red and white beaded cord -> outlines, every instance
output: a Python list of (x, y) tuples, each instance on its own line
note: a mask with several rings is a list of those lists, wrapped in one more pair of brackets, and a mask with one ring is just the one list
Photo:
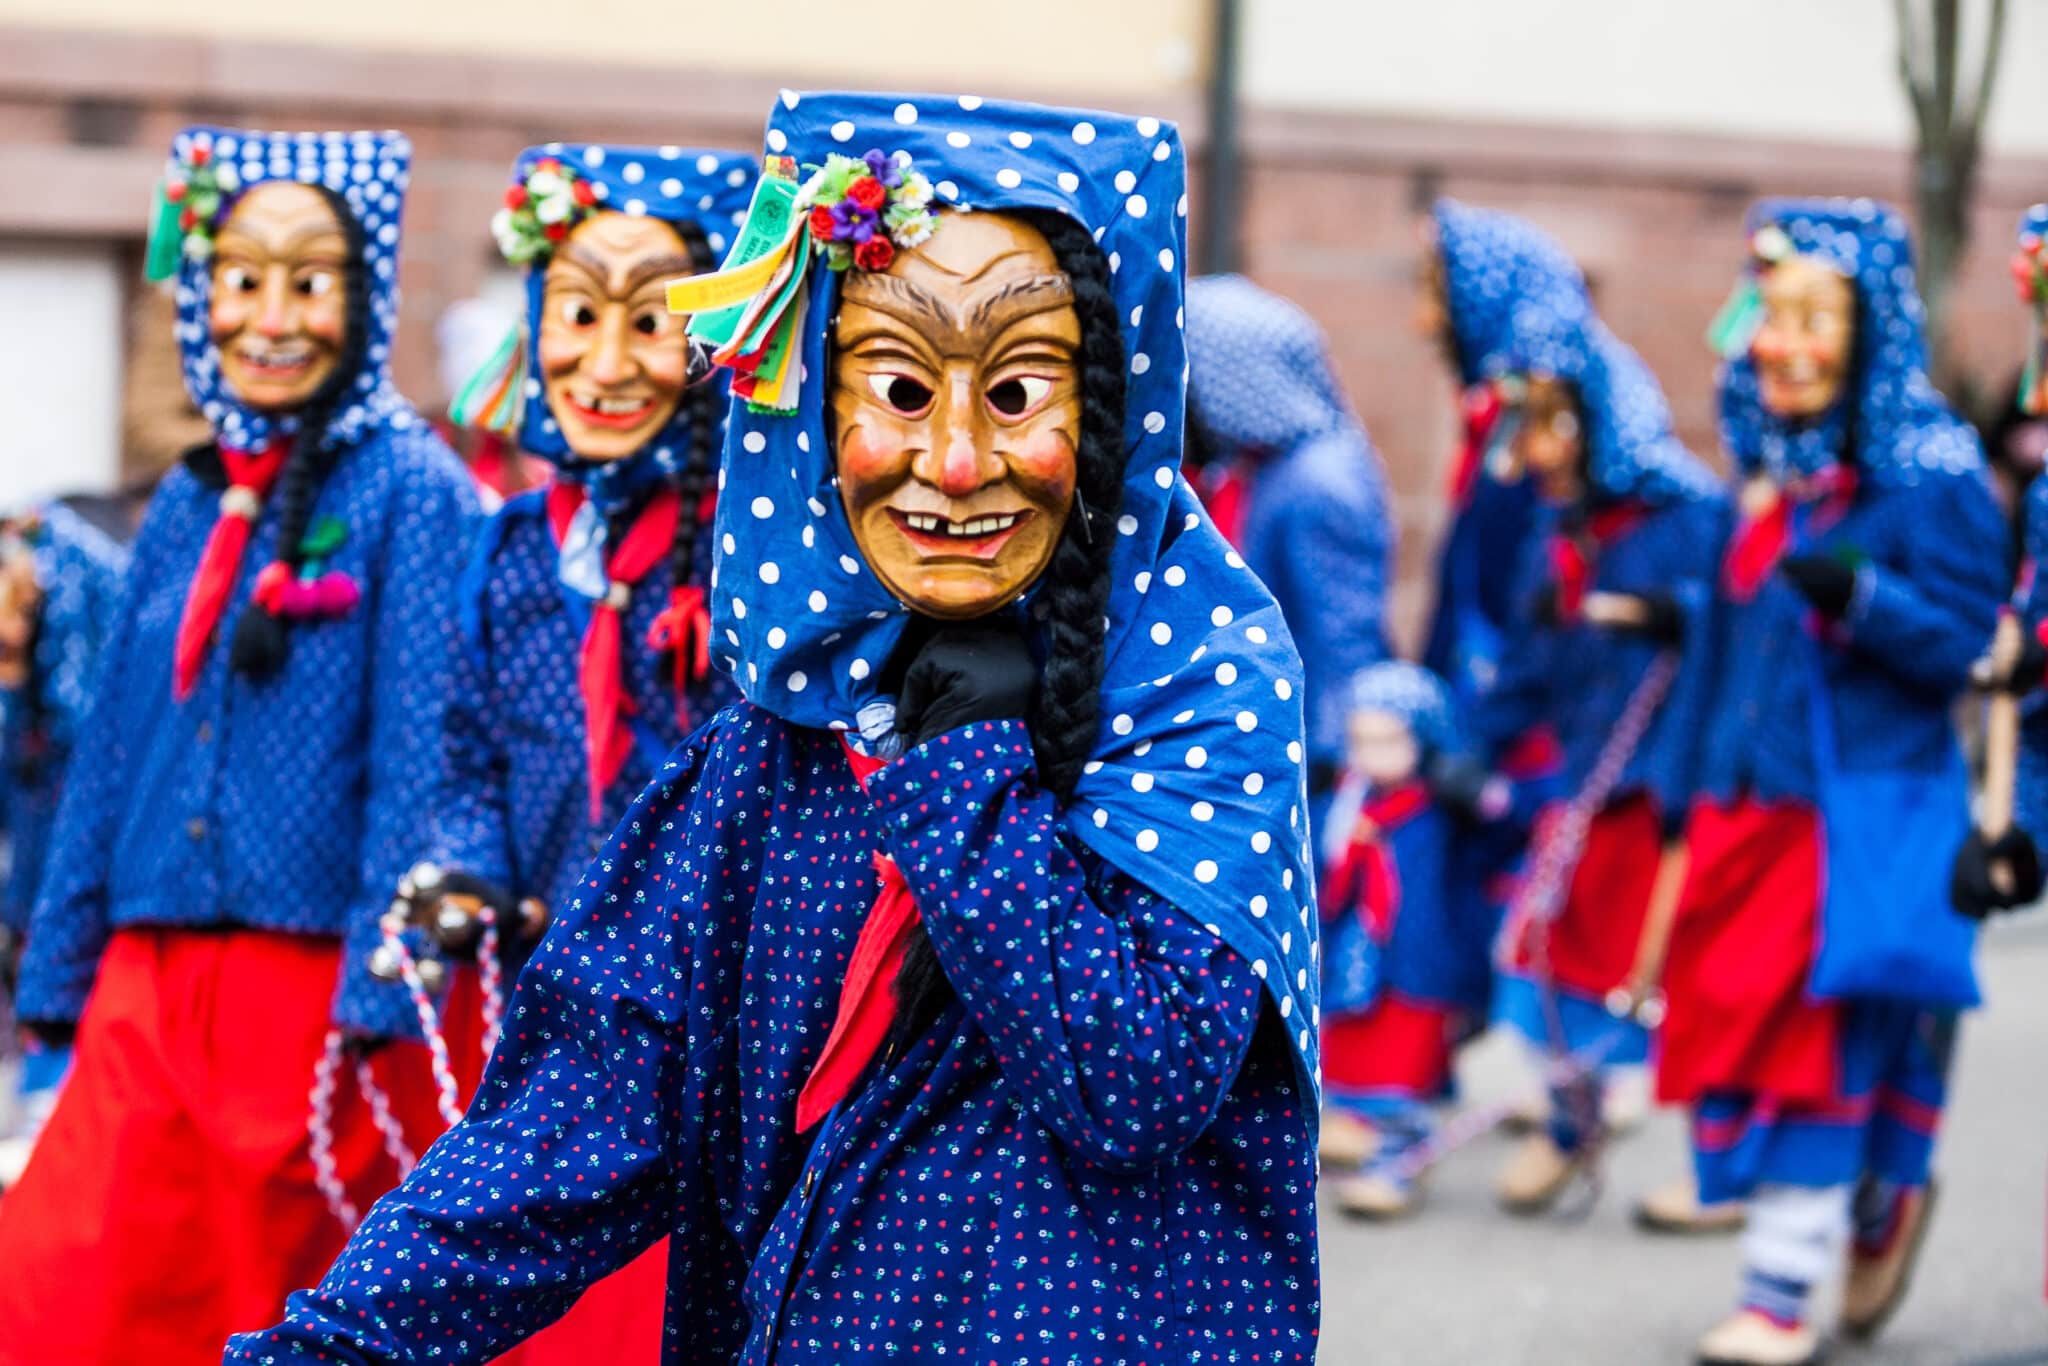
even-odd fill
[[(314, 1166), (316, 1185), (336, 1219), (351, 1232), (361, 1220), (340, 1179), (333, 1149), (334, 1104), (345, 1040), (337, 1029), (328, 1033), (322, 1056), (316, 1065), (308, 1127), (310, 1154)], [(451, 1128), (463, 1118), (460, 1095), (441, 1018), (421, 977), (417, 961), (404, 941), (401, 925), (386, 922), (381, 927), (384, 948), (397, 967), (420, 1024), (436, 1086), (436, 1105), (445, 1124)], [(502, 1033), (504, 995), (499, 933), (495, 909), (485, 905), (479, 912), (481, 927), (477, 953), (483, 1022), (482, 1053), (488, 1061)], [(387, 1151), (398, 1168), (401, 1181), (417, 1163), (388, 1097), (373, 1075), (366, 1059), (358, 1059), (354, 1075)]]

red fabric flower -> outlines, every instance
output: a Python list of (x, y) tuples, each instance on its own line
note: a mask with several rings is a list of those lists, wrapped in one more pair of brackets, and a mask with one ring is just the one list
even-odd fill
[(562, 170), (560, 162), (552, 157), (541, 159), (534, 168), (538, 171), (545, 171), (558, 175)]
[(192, 209), (188, 207), (181, 212), (178, 220), (181, 230), (190, 231), (198, 221), (197, 216)]
[(594, 204), (596, 199), (593, 187), (589, 181), (580, 179), (572, 182), (572, 194), (576, 202), (583, 207), (590, 207)]
[(167, 200), (173, 203), (181, 203), (185, 198), (188, 188), (184, 181), (171, 181), (166, 184), (164, 193)]
[(196, 146), (191, 149), (190, 160), (194, 166), (205, 166), (210, 159), (210, 148), (206, 146)]
[(560, 222), (546, 224), (544, 231), (548, 240), (552, 242), (560, 242), (566, 237), (568, 230), (568, 224)]
[(886, 237), (878, 233), (856, 247), (854, 253), (855, 264), (865, 270), (877, 271), (887, 269), (893, 261), (895, 247)]
[(870, 211), (877, 210), (884, 202), (885, 190), (881, 182), (870, 174), (854, 180), (847, 188), (845, 198), (858, 207)]
[(518, 210), (526, 204), (529, 196), (526, 187), (522, 184), (516, 184), (511, 186), (505, 191), (504, 204), (507, 209)]

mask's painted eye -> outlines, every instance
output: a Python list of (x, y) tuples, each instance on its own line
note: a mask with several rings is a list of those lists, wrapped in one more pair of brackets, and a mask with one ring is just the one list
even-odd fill
[(563, 301), (560, 307), (559, 316), (571, 326), (582, 328), (592, 326), (597, 320), (596, 312), (584, 300), (571, 298)]
[(312, 271), (295, 281), (295, 287), (300, 294), (307, 297), (320, 297), (331, 293), (338, 283), (336, 276), (332, 271)]
[(257, 288), (257, 276), (251, 269), (233, 264), (225, 269), (222, 276), (223, 284), (226, 289), (236, 292), (251, 292)]
[(868, 376), (869, 386), (874, 395), (898, 413), (909, 415), (921, 414), (930, 404), (934, 396), (932, 389), (912, 377), (900, 374), (878, 373)]
[(1041, 402), (1050, 391), (1051, 380), (1037, 376), (1021, 376), (1004, 380), (991, 387), (986, 395), (989, 406), (1001, 415), (1014, 417), (1023, 414)]
[(650, 310), (635, 316), (632, 324), (635, 330), (642, 335), (652, 337), (661, 335), (666, 325), (668, 316), (665, 311), (659, 312)]

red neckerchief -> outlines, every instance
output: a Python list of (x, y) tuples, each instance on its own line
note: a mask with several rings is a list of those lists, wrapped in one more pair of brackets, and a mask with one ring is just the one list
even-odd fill
[(1216, 460), (1193, 472), (1192, 482), (1212, 521), (1233, 548), (1242, 549), (1242, 538), (1250, 485), (1250, 462), (1242, 459)]
[[(878, 853), (874, 858), (881, 886), (858, 935), (845, 975), (831, 1031), (800, 1092), (796, 1110), (797, 1133), (808, 1132), (845, 1099), (883, 1043), (894, 1020), (897, 1004), (893, 987), (912, 934), (922, 920), (906, 882), (894, 860)], [(861, 754), (842, 736), (842, 746), (856, 778), (865, 792), (870, 775), (885, 765), (883, 760)]]
[(1817, 521), (1806, 528), (1811, 534), (1839, 519), (1847, 510), (1858, 486), (1855, 471), (1846, 465), (1836, 465), (1827, 470), (1782, 488), (1772, 506), (1760, 515), (1743, 517), (1735, 531), (1723, 560), (1723, 587), (1732, 599), (1743, 604), (1752, 600), (1792, 542), (1795, 514), (1811, 506)]
[(1353, 836), (1327, 881), (1321, 907), (1327, 920), (1351, 910), (1358, 914), (1375, 941), (1384, 943), (1391, 933), (1401, 898), (1399, 873), (1385, 839), (1428, 806), (1428, 791), (1423, 783), (1412, 781), (1370, 797), (1361, 806), (1359, 832)]
[(1623, 502), (1595, 510), (1573, 531), (1559, 530), (1551, 535), (1548, 548), (1559, 621), (1569, 624), (1578, 621), (1598, 553), (1643, 522), (1650, 512), (1645, 506), (1635, 502)]
[(1463, 439), (1452, 466), (1447, 493), (1453, 511), (1462, 510), (1469, 501), (1484, 464), (1486, 452), (1496, 425), (1503, 411), (1503, 405), (1494, 385), (1481, 383), (1472, 386), (1465, 391), (1460, 404), (1463, 432)]
[[(670, 553), (681, 499), (673, 489), (663, 489), (653, 496), (612, 548), (605, 567), (610, 589), (606, 597), (593, 603), (581, 646), (579, 682), (584, 701), (593, 821), (601, 814), (603, 793), (617, 777), (634, 742), (626, 721), (636, 710), (623, 685), (621, 670), (621, 620), (632, 588)], [(557, 481), (546, 490), (546, 514), (558, 548), (586, 493), (580, 484)]]
[[(671, 585), (668, 604), (653, 618), (645, 641), (654, 652), (670, 654), (677, 725), (686, 733), (691, 727), (687, 703), (687, 688), (704, 680), (710, 673), (711, 620), (705, 588), (694, 583), (680, 581)], [(700, 498), (697, 513), (700, 528), (710, 524), (714, 518), (717, 496), (714, 491)]]
[(206, 540), (197, 570), (190, 584), (175, 637), (173, 682), (174, 698), (180, 702), (190, 695), (234, 584), (264, 498), (274, 484), (291, 447), (289, 441), (281, 438), (260, 451), (248, 452), (221, 447), (219, 451), (228, 482), (219, 499), (220, 510)]

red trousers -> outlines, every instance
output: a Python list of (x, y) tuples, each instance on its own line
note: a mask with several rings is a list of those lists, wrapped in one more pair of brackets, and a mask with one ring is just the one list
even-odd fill
[(1322, 1030), (1324, 1083), (1334, 1099), (1359, 1100), (1378, 1096), (1429, 1099), (1441, 1093), (1449, 1080), (1451, 1024), (1449, 1010), (1383, 991), (1370, 1009), (1361, 1014), (1326, 1018)]
[(1687, 833), (1691, 862), (1672, 935), (1665, 973), (1667, 1016), (1659, 1037), (1658, 1099), (1671, 1103), (1694, 1103), (1707, 1091), (1742, 1092), (1794, 1103), (1826, 1103), (1838, 1097), (1840, 1086), (1840, 1005), (1812, 1000), (1805, 990), (1817, 941), (1822, 866), (1818, 819), (1813, 809), (1796, 803), (1763, 804), (1746, 798), (1725, 806), (1705, 801), (1694, 807)]
[[(1551, 974), (1560, 987), (1597, 1000), (1625, 981), (1634, 963), (1662, 853), (1662, 837), (1656, 803), (1639, 792), (1594, 813), (1563, 904), (1549, 928), (1548, 960)], [(1526, 974), (1536, 967), (1527, 926), (1514, 948), (1512, 966)]]

